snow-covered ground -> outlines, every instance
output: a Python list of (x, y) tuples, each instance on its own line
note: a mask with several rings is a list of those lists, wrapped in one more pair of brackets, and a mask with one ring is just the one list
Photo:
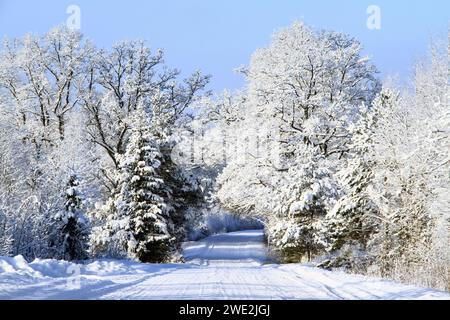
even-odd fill
[(136, 263), (128, 261), (106, 260), (94, 261), (84, 265), (78, 265), (63, 261), (47, 260), (37, 260), (28, 264), (21, 256), (13, 258), (0, 258), (0, 299), (237, 299), (437, 299), (450, 299), (450, 294), (429, 289), (403, 285), (386, 280), (350, 275), (340, 272), (331, 272), (298, 264), (283, 265), (266, 264), (266, 251), (262, 230), (236, 232), (213, 236), (198, 242), (187, 243), (184, 247), (184, 254), (188, 264), (167, 264), (161, 265)]

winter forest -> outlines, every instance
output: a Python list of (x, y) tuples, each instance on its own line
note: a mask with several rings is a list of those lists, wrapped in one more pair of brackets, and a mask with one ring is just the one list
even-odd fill
[(80, 262), (98, 259), (126, 259), (143, 263), (183, 263), (182, 244), (224, 232), (263, 229), (271, 259), (280, 263), (309, 263), (320, 268), (391, 279), (403, 283), (450, 291), (450, 68), (448, 39), (435, 39), (429, 46), (428, 54), (414, 66), (414, 76), (404, 85), (391, 76), (381, 81), (377, 68), (363, 52), (363, 44), (348, 34), (314, 29), (299, 21), (274, 33), (269, 45), (254, 52), (247, 65), (237, 70), (247, 82), (240, 90), (213, 94), (207, 86), (211, 76), (198, 71), (185, 78), (177, 67), (166, 65), (164, 51), (155, 49), (146, 41), (125, 41), (108, 48), (101, 48), (77, 31), (61, 26), (41, 35), (32, 34), (5, 40), (0, 55), (0, 256), (11, 257), (21, 255), (29, 262), (39, 258)]

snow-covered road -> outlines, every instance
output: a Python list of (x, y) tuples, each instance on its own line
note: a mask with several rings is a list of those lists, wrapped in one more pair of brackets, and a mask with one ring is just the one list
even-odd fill
[(85, 265), (77, 265), (66, 262), (51, 260), (37, 260), (29, 264), (22, 257), (10, 258), (0, 258), (0, 299), (194, 299), (377, 299), (431, 299), (435, 298), (450, 299), (450, 294), (422, 288), (397, 284), (387, 280), (351, 275), (339, 272), (330, 272), (297, 264), (284, 265), (270, 264), (263, 264), (266, 260), (266, 250), (262, 230), (238, 232), (213, 236), (198, 242), (187, 243), (184, 248), (187, 264), (167, 264), (161, 265), (141, 264), (127, 261), (105, 260), (91, 262)]

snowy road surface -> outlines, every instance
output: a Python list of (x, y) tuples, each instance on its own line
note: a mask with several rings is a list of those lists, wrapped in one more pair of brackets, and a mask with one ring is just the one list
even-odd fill
[(266, 258), (266, 250), (262, 231), (244, 231), (210, 237), (198, 242), (187, 243), (184, 248), (185, 256), (188, 263), (159, 265), (143, 264), (126, 261), (108, 260), (94, 261), (84, 265), (52, 260), (36, 260), (29, 264), (20, 256), (13, 258), (0, 258), (0, 299), (237, 299), (431, 299), (435, 298), (450, 299), (450, 294), (422, 288), (397, 284), (390, 281), (346, 274), (339, 272), (330, 272), (297, 264), (286, 265), (262, 264)]

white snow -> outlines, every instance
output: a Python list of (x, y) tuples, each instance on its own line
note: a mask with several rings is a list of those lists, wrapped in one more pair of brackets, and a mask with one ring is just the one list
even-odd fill
[(230, 265), (230, 267), (240, 265), (262, 265), (267, 259), (267, 249), (264, 243), (264, 235), (262, 231), (256, 230), (242, 231), (216, 235), (210, 237), (200, 241), (186, 243), (183, 247), (183, 255), (187, 263), (202, 265), (223, 265), (221, 266)]
[(267, 253), (262, 230), (255, 230), (216, 235), (197, 242), (185, 243), (184, 248), (185, 264), (144, 264), (121, 260), (100, 260), (81, 265), (55, 260), (38, 260), (28, 263), (20, 256), (12, 258), (0, 257), (0, 299), (199, 299), (396, 299), (450, 299), (450, 294), (429, 289), (398, 284), (387, 280), (327, 271), (299, 264), (279, 265), (266, 263)]

